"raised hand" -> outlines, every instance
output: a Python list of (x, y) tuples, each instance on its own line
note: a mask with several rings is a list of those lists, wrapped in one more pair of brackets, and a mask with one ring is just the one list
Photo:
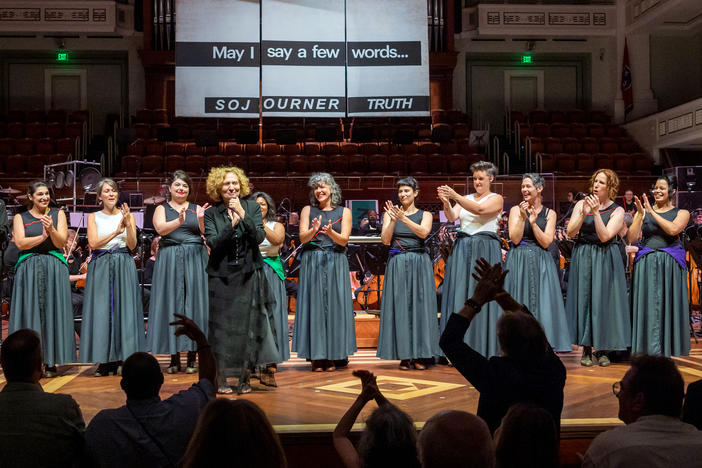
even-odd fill
[(208, 203), (203, 204), (205, 205), (199, 206), (197, 208), (197, 212), (196, 210), (197, 218), (199, 219), (203, 219), (205, 214), (205, 212), (210, 206), (210, 204)]
[(53, 221), (51, 217), (47, 215), (44, 215), (40, 217), (40, 218), (43, 228), (47, 234), (47, 235), (51, 233), (54, 230)]
[[(333, 221), (329, 220), (328, 224), (322, 227), (321, 229), (321, 233), (325, 235), (328, 235), (329, 231), (333, 230), (332, 226), (332, 222)], [(320, 221), (321, 223), (321, 218)]]
[(180, 224), (181, 224), (185, 223), (186, 219), (186, 209), (184, 206), (179, 213), (179, 217), (178, 219)]
[(230, 199), (228, 204), (228, 208), (236, 213), (240, 218), (244, 218), (245, 214), (245, 212), (239, 198), (237, 197), (233, 197), (235, 198)]
[(170, 325), (179, 327), (174, 331), (175, 337), (184, 335), (194, 341), (199, 345), (207, 344), (206, 339), (204, 334), (195, 322), (184, 315), (176, 313), (174, 315), (178, 320), (169, 323)]
[(385, 206), (385, 213), (389, 216), (392, 221), (397, 221), (397, 218), (395, 214), (395, 208), (390, 201), (386, 201)]
[(320, 229), (321, 224), (321, 220), (322, 216), (321, 215), (317, 217), (312, 219), (312, 229), (315, 233), (316, 232)]
[(503, 270), (501, 264), (490, 265), (484, 258), (480, 258), (475, 265), (475, 272), (472, 276), (478, 283), (475, 288), (473, 295), (474, 300), (479, 303), (483, 304), (492, 300), (503, 290), (504, 281), (508, 270)]
[(644, 209), (648, 212), (652, 214), (653, 210), (646, 194), (644, 194), (646, 193), (642, 194), (643, 202)]
[[(643, 206), (641, 201), (638, 196), (635, 195), (634, 198), (635, 205), (637, 210), (637, 214), (644, 216), (645, 214), (645, 209)], [(646, 195), (642, 195), (643, 198)]]
[(120, 206), (120, 210), (122, 214), (122, 223), (124, 227), (125, 228), (129, 228), (131, 225), (131, 219), (129, 205), (128, 207), (127, 203), (123, 203), (121, 207)]
[(536, 208), (534, 206), (530, 206), (528, 210), (528, 214), (529, 218), (528, 218), (530, 223), (535, 223), (537, 218)]
[(525, 201), (521, 201), (519, 205), (519, 213), (522, 220), (526, 221), (529, 217), (529, 203)]
[(355, 370), (352, 374), (361, 380), (362, 388), (361, 392), (360, 397), (366, 401), (369, 401), (375, 398), (379, 392), (377, 385), (376, 378), (370, 371), (364, 370)]
[(451, 199), (455, 199), (459, 197), (458, 193), (451, 187), (447, 185), (441, 185), (443, 186), (439, 186), (437, 190), (440, 198), (444, 198), (449, 200)]

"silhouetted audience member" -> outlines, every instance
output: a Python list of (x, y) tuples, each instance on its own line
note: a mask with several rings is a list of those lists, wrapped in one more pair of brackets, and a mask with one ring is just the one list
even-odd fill
[(487, 424), (478, 416), (462, 411), (442, 411), (431, 417), (425, 424), (419, 435), (418, 446), (419, 456), (422, 468), (492, 468), (495, 464), (495, 456), (494, 445)]
[(702, 430), (702, 380), (698, 380), (688, 385), (686, 394), (684, 400), (682, 416), (682, 420), (687, 423), (694, 425), (698, 430)]
[(9, 335), (0, 348), (0, 359), (7, 383), (0, 394), (0, 464), (3, 468), (18, 467), (64, 467), (77, 466), (83, 446), (85, 425), (79, 405), (70, 395), (45, 393), (39, 382), (43, 373), (43, 359), (40, 337), (35, 331), (28, 329), (20, 329)]
[(613, 392), (619, 399), (619, 418), (627, 425), (600, 434), (595, 438), (585, 454), (583, 462), (584, 468), (614, 467), (623, 468), (645, 467), (649, 468), (666, 467), (685, 468), (702, 467), (702, 433), (693, 426), (680, 420), (683, 396), (684, 382), (672, 359), (660, 356), (641, 355), (633, 358), (629, 369), (621, 380), (613, 385)]
[(265, 468), (283, 468), (287, 466), (285, 455), (278, 437), (263, 411), (255, 403), (245, 400), (218, 399), (209, 403), (204, 410), (183, 459), (182, 468), (207, 468), (221, 466)]
[[(419, 467), (416, 446), (417, 439), (414, 425), (410, 417), (387, 400), (378, 389), (375, 376), (367, 370), (357, 370), (352, 374), (361, 379), (362, 389), (360, 394), (339, 422), (333, 434), (334, 446), (346, 468), (385, 468), (391, 466), (400, 466), (410, 468)], [(348, 437), (353, 425), (364, 406), (374, 398), (378, 406), (366, 421), (366, 426), (361, 436), (357, 451)]]
[(121, 385), (127, 396), (127, 404), (119, 408), (100, 411), (89, 424), (86, 433), (86, 464), (102, 467), (122, 467), (133, 466), (156, 467), (172, 467), (177, 466), (185, 451), (203, 407), (215, 397), (216, 365), (212, 352), (203, 333), (193, 321), (182, 315), (175, 314), (178, 320), (170, 324), (179, 326), (175, 331), (176, 336), (185, 335), (197, 343), (200, 380), (189, 388), (161, 401), (159, 392), (164, 379), (157, 360), (147, 353), (137, 352), (128, 357), (123, 366)]
[(495, 432), (496, 468), (558, 468), (559, 464), (558, 452), (559, 446), (559, 439), (552, 415), (542, 407), (529, 403), (517, 403), (511, 407), (503, 418), (500, 426)]
[[(531, 402), (547, 409), (554, 419), (556, 427), (560, 428), (560, 417), (563, 405), (563, 390), (566, 378), (566, 369), (552, 350), (541, 325), (531, 314), (526, 307), (516, 302), (503, 288), (505, 273), (499, 263), (491, 266), (483, 258), (476, 262), (474, 278), (479, 281), (472, 296), (458, 313), (453, 313), (440, 340), (440, 346), (454, 366), (480, 393), (477, 414), (483, 418), (493, 433), (510, 406), (519, 402)], [(464, 336), (473, 319), (479, 312), (482, 306), (494, 299), (505, 312), (497, 322), (497, 339), (503, 355), (487, 359), (464, 342)]]

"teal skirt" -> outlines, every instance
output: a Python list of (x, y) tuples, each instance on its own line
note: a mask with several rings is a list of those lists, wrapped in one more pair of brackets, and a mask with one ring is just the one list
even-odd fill
[(76, 362), (76, 347), (68, 267), (60, 260), (52, 254), (34, 254), (23, 260), (16, 269), (13, 285), (9, 322), (9, 333), (25, 328), (32, 329), (40, 335), (44, 362), (49, 366)]
[(236, 272), (225, 278), (210, 276), (208, 281), (209, 301), (209, 328), (208, 339), (218, 364), (219, 375), (225, 377), (239, 377), (244, 372), (257, 366), (263, 366), (277, 362), (278, 357), (272, 308), (273, 303), (266, 278), (262, 268), (258, 268), (249, 273)]
[(679, 356), (690, 355), (690, 332), (687, 273), (672, 256), (664, 252), (654, 251), (643, 256), (636, 264), (634, 269), (632, 290), (633, 318), (632, 353), (640, 353), (670, 356)]
[(174, 354), (181, 351), (195, 351), (197, 346), (192, 340), (185, 336), (174, 337), (175, 327), (168, 324), (175, 320), (174, 313), (182, 314), (191, 319), (207, 334), (209, 305), (207, 289), (208, 280), (206, 270), (208, 255), (205, 246), (201, 244), (183, 244), (163, 247), (159, 249), (154, 267), (150, 299), (147, 341), (147, 350), (157, 354)]
[(435, 284), (431, 261), (427, 253), (408, 252), (392, 256), (387, 264), (383, 286), (377, 356), (383, 359), (396, 360), (427, 358), (440, 355)]
[(298, 353), (298, 357), (315, 360), (338, 360), (345, 359), (356, 352), (355, 326), (348, 263), (345, 253), (328, 250), (310, 250), (302, 253), (292, 346), (292, 350)]
[(551, 346), (557, 351), (571, 351), (571, 341), (565, 311), (564, 303), (555, 264), (550, 253), (539, 246), (529, 243), (514, 246), (508, 253), (505, 266), (508, 271), (505, 281), (505, 290), (517, 301), (527, 306), (532, 313), (542, 325)]
[(285, 287), (285, 282), (281, 279), (273, 268), (264, 262), (263, 270), (265, 274), (273, 300), (272, 307), (272, 311), (275, 328), (276, 340), (279, 355), (276, 363), (287, 361), (290, 357), (287, 304), (287, 295)]
[(624, 266), (621, 254), (616, 243), (603, 246), (592, 244), (577, 244), (573, 251), (570, 269), (566, 305), (566, 314), (568, 318), (574, 343), (583, 346), (592, 346), (598, 350), (625, 350), (631, 345), (631, 327)]
[[(451, 255), (447, 258), (441, 305), (440, 329), (442, 333), (452, 313), (456, 313), (463, 308), (465, 300), (471, 297), (477, 282), (472, 276), (474, 270), (475, 262), (483, 256), (490, 264), (502, 263), (501, 243), (496, 237), (480, 234), (466, 237), (459, 236), (454, 243)], [(499, 347), (496, 330), (496, 325), (502, 311), (494, 300), (483, 306), (480, 312), (473, 320), (466, 333), (464, 340), (470, 347), (486, 357), (499, 356)]]
[(81, 362), (96, 362), (103, 363), (124, 360), (132, 354), (145, 349), (145, 335), (144, 318), (136, 267), (133, 259), (127, 252), (114, 252), (101, 255), (89, 262), (83, 307), (83, 320), (79, 354)]

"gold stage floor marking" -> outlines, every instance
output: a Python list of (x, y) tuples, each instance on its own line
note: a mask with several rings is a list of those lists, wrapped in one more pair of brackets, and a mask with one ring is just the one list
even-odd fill
[[(377, 376), (378, 387), (387, 398), (397, 400), (406, 400), (459, 388), (467, 386), (466, 385), (443, 382), (388, 376)], [(356, 395), (360, 394), (361, 390), (361, 384), (359, 380), (354, 378), (354, 379), (323, 386), (316, 387), (316, 390), (345, 393)]]

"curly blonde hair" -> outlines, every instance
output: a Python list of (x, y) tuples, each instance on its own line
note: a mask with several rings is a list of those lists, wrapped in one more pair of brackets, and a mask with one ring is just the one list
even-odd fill
[(608, 191), (608, 197), (611, 201), (615, 199), (618, 193), (619, 185), (619, 180), (617, 174), (613, 170), (607, 169), (597, 169), (593, 174), (589, 182), (589, 192), (592, 193), (593, 188), (595, 180), (598, 174), (602, 173), (605, 174)]
[(233, 173), (239, 181), (240, 187), (240, 196), (243, 197), (248, 195), (250, 191), (249, 186), (249, 180), (242, 169), (234, 166), (215, 167), (211, 169), (208, 175), (206, 183), (206, 192), (211, 199), (215, 201), (221, 201), (221, 191), (224, 179), (228, 173)]

